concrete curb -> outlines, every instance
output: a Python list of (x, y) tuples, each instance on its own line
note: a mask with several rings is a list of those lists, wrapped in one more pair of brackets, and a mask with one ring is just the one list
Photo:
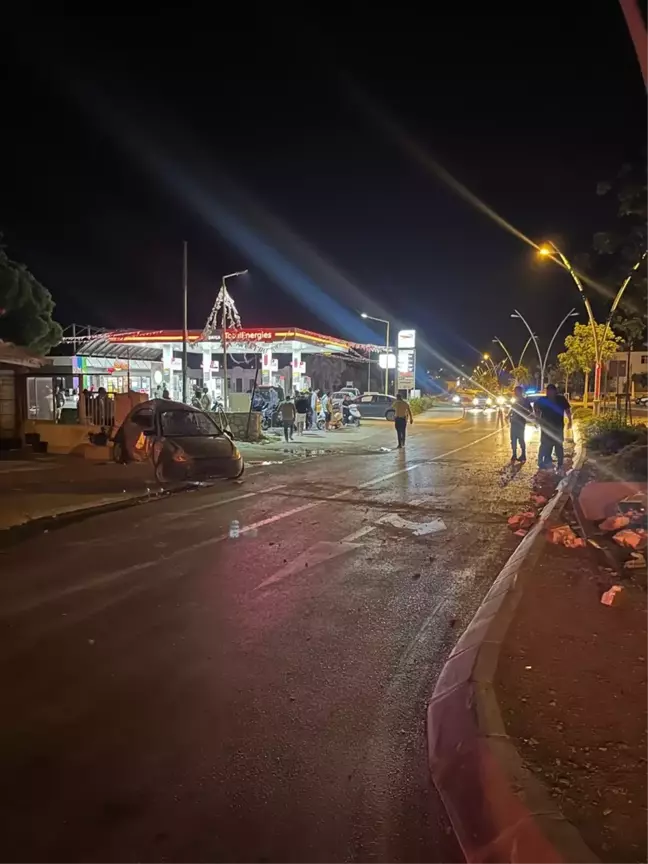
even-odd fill
[(513, 553), (494, 582), (468, 627), (457, 643), (441, 672), (427, 710), (428, 757), (432, 777), (442, 799), (467, 862), (597, 862), (597, 858), (588, 848), (573, 825), (564, 818), (540, 781), (524, 766), (513, 741), (506, 733), (493, 684), (502, 643), (520, 599), (523, 588), (519, 575), (522, 565), (533, 550), (539, 554), (543, 530), (552, 513), (563, 508), (584, 459), (584, 448), (577, 442), (573, 468), (560, 483), (554, 495), (544, 508), (537, 523)]

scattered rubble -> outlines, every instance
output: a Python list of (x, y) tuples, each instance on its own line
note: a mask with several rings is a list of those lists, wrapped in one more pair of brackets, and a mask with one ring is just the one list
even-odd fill
[(562, 545), (568, 548), (577, 548), (586, 546), (586, 541), (582, 538), (577, 536), (573, 530), (569, 525), (548, 527), (546, 536), (549, 542), (558, 545)]
[(510, 528), (515, 532), (520, 529), (529, 529), (534, 523), (536, 519), (536, 514), (532, 511), (529, 511), (510, 516), (507, 521)]
[(620, 596), (623, 591), (623, 587), (619, 585), (612, 585), (608, 590), (604, 592), (601, 598), (601, 603), (605, 605), (612, 606), (617, 602), (617, 598), (620, 599)]
[(626, 528), (614, 534), (613, 540), (621, 546), (635, 550), (645, 547), (648, 541), (648, 535), (646, 531), (642, 529), (632, 530), (634, 529)]

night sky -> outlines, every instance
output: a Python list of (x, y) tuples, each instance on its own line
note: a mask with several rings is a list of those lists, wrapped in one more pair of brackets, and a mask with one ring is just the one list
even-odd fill
[(544, 338), (579, 297), (568, 277), (554, 266), (536, 264), (531, 248), (466, 202), (439, 179), (434, 160), (529, 238), (553, 237), (570, 255), (589, 250), (592, 233), (614, 224), (614, 202), (596, 197), (596, 182), (613, 177), (624, 161), (640, 159), (645, 146), (646, 98), (638, 63), (617, 2), (556, 2), (497, 9), (491, 4), (444, 4), (407, 11), (390, 6), (385, 18), (348, 5), (318, 19), (291, 16), (228, 18), (180, 12), (137, 18), (43, 18), (5, 23), (0, 225), (10, 256), (24, 261), (55, 296), (57, 320), (113, 327), (181, 327), (181, 241), (189, 241), (190, 327), (203, 327), (223, 273), (250, 267), (250, 278), (231, 285), (244, 325), (296, 325), (361, 341), (384, 338), (356, 315), (362, 310), (414, 327), (432, 348), (468, 364), (498, 336), (518, 352), (525, 340), (522, 325), (508, 317), (517, 305)]

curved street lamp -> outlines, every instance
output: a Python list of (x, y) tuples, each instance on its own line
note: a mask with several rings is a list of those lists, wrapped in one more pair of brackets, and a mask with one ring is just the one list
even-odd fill
[(531, 329), (527, 321), (517, 309), (511, 314), (511, 318), (519, 318), (526, 326), (530, 334), (529, 340), (533, 340), (537, 352), (540, 365), (540, 390), (544, 389), (544, 382), (546, 367), (551, 349), (558, 333), (566, 321), (571, 317), (577, 317), (579, 313), (575, 309), (571, 309), (563, 318), (553, 334), (543, 358), (541, 354), (539, 344), (537, 338)]

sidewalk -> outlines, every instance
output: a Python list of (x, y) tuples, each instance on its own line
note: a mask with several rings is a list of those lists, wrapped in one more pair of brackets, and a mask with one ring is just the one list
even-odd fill
[(600, 603), (602, 593), (619, 580), (617, 575), (597, 563), (590, 548), (572, 549), (546, 544), (537, 563), (529, 561), (520, 576), (526, 585), (512, 623), (503, 641), (495, 681), (495, 689), (506, 731), (513, 740), (525, 766), (538, 778), (566, 819), (574, 825), (586, 844), (601, 861), (646, 862), (646, 734), (647, 718), (646, 651), (647, 646), (645, 573), (624, 580), (621, 602), (609, 607)]
[(27, 455), (23, 458), (3, 458), (0, 462), (0, 530), (23, 525), (33, 520), (65, 514), (85, 509), (114, 505), (160, 493), (162, 489), (155, 480), (151, 466), (147, 464), (118, 465), (112, 462), (95, 462), (69, 456), (32, 456)]

